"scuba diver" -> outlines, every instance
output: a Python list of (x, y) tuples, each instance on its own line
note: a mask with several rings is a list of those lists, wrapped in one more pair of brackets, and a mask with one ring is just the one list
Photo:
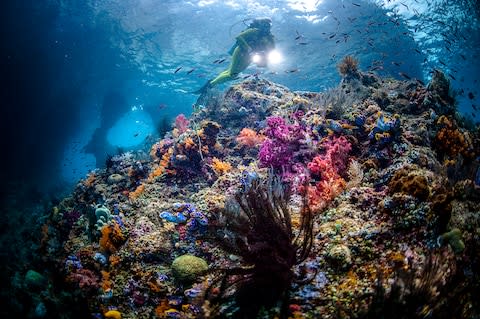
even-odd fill
[(199, 90), (194, 93), (203, 93), (216, 85), (235, 79), (239, 73), (246, 69), (251, 64), (253, 55), (258, 55), (259, 60), (256, 64), (262, 67), (266, 67), (266, 55), (275, 48), (274, 38), (270, 31), (271, 27), (271, 20), (268, 18), (256, 18), (251, 22), (249, 26), (236, 37), (236, 42), (228, 52), (232, 57), (231, 63), (227, 69), (219, 74), (216, 78), (210, 80)]

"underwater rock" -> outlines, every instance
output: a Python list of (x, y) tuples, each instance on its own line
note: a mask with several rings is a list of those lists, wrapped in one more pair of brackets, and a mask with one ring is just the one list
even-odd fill
[(128, 250), (145, 260), (153, 261), (154, 260), (160, 260), (166, 256), (172, 249), (172, 242), (168, 239), (169, 235), (169, 229), (166, 227), (158, 227), (145, 216), (141, 216), (136, 222), (134, 227), (131, 232), (129, 240), (127, 243)]
[(39, 302), (35, 307), (34, 313), (34, 317), (37, 318), (44, 318), (47, 314), (47, 309), (44, 303), (43, 302)]
[(237, 84), (228, 89), (224, 96), (214, 101), (220, 105), (207, 106), (203, 111), (205, 113), (200, 113), (201, 118), (208, 119), (221, 123), (228, 123), (228, 127), (239, 132), (244, 127), (256, 128), (260, 122), (268, 116), (272, 115), (273, 111), (286, 107), (293, 106), (291, 102), (297, 94), (285, 87), (265, 79), (252, 79)]
[[(471, 253), (474, 249), (480, 204), (477, 178), (479, 133), (470, 131), (453, 116), (442, 117), (444, 111), (454, 107), (439, 97), (446, 91), (432, 85), (430, 90), (414, 81), (385, 79), (358, 71), (358, 75), (325, 93), (293, 92), (268, 80), (252, 77), (231, 87), (225, 94), (213, 97), (162, 139), (152, 146), (149, 159), (132, 153), (113, 157), (108, 169), (98, 169), (79, 185), (70, 200), (59, 205), (66, 218), (69, 212), (77, 212), (68, 224), (56, 214), (42, 228), (42, 247), (46, 260), (54, 265), (63, 262), (64, 277), (72, 294), (84, 296), (89, 311), (100, 316), (118, 304), (124, 318), (170, 317), (197, 318), (218, 310), (220, 317), (227, 317), (241, 307), (252, 304), (251, 296), (272, 317), (285, 315), (259, 300), (262, 292), (287, 291), (295, 298), (292, 309), (308, 318), (334, 318), (343, 309), (353, 309), (349, 318), (361, 318), (358, 309), (370, 306), (364, 293), (373, 291), (377, 285), (375, 277), (382, 273), (386, 283), (393, 280), (395, 267), (409, 263), (414, 268), (422, 265), (435, 241), (465, 255), (464, 265), (471, 268)], [(271, 169), (283, 183), (265, 189), (265, 195), (249, 205), (257, 212), (269, 212), (263, 207), (269, 196), (292, 195), (285, 205), (287, 214), (279, 216), (281, 228), (273, 228), (269, 216), (256, 223), (233, 197), (255, 193)], [(289, 245), (303, 231), (312, 244), (300, 252), (305, 259), (299, 260)], [(225, 287), (217, 285), (224, 274), (227, 286), (243, 277), (248, 284), (257, 281), (260, 285), (244, 292), (238, 286)], [(229, 298), (217, 304), (205, 294), (205, 287), (210, 285), (212, 293)], [(125, 178), (117, 184), (110, 184), (116, 173)], [(454, 291), (445, 283), (437, 292)], [(444, 275), (453, 278), (465, 278), (452, 271)], [(307, 220), (312, 229), (301, 228)], [(95, 222), (101, 233), (93, 231)]]
[(203, 259), (192, 255), (187, 254), (178, 257), (173, 261), (171, 266), (174, 275), (177, 280), (184, 282), (191, 282), (196, 280), (208, 270), (208, 266), (207, 262)]
[(427, 89), (432, 92), (432, 93), (437, 94), (442, 98), (448, 98), (449, 96), (450, 83), (448, 79), (446, 77), (444, 73), (439, 70), (434, 70), (433, 73), (432, 79), (428, 85)]

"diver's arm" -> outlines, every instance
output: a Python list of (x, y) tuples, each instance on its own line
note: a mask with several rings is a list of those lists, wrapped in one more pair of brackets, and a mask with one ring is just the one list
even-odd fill
[(251, 49), (250, 45), (247, 42), (248, 37), (257, 32), (258, 32), (258, 29), (254, 28), (250, 28), (242, 32), (236, 37), (237, 43), (242, 49), (247, 49), (247, 50)]

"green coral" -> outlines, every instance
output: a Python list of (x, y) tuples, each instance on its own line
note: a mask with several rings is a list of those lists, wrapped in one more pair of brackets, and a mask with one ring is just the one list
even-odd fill
[(465, 245), (462, 239), (462, 233), (460, 229), (456, 228), (455, 228), (450, 231), (440, 235), (439, 240), (440, 243), (448, 243), (456, 254), (462, 253), (465, 248)]
[(194, 281), (208, 270), (208, 266), (207, 262), (203, 259), (192, 255), (187, 254), (177, 257), (172, 263), (172, 270), (175, 277), (177, 279), (180, 281), (189, 282)]

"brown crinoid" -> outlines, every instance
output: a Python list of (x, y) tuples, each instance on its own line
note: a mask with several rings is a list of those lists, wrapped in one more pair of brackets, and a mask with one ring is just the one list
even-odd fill
[(338, 72), (339, 70), (340, 75), (345, 78), (351, 77), (352, 78), (357, 78), (359, 77), (358, 60), (352, 56), (348, 55), (346, 55), (337, 66)]
[(306, 203), (306, 198), (301, 214), (300, 228), (294, 232), (290, 215), (289, 200), (289, 192), (282, 184), (279, 177), (270, 175), (266, 181), (254, 180), (248, 190), (236, 194), (235, 199), (223, 213), (223, 222), (219, 221), (220, 228), (217, 233), (223, 248), (227, 251), (242, 257), (244, 266), (225, 269), (220, 269), (216, 280), (220, 293), (219, 300), (210, 300), (219, 303), (228, 303), (228, 291), (235, 291), (234, 302), (238, 310), (228, 316), (232, 318), (255, 318), (261, 308), (268, 309), (280, 300), (280, 318), (286, 318), (288, 302), (288, 291), (292, 282), (304, 280), (309, 278), (296, 278), (292, 268), (304, 260), (308, 255), (313, 242), (313, 216)]

